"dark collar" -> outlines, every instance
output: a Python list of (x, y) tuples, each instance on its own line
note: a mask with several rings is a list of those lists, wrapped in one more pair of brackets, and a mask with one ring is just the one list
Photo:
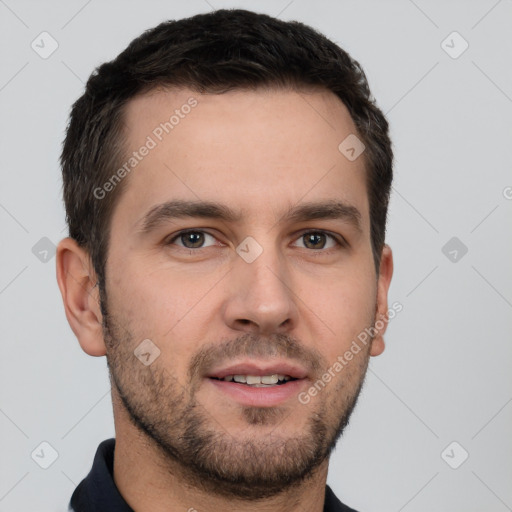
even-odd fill
[[(115, 443), (115, 438), (111, 438), (100, 443), (97, 450), (91, 470), (76, 488), (71, 498), (69, 509), (78, 512), (133, 512), (119, 492), (113, 480), (113, 467)], [(326, 485), (324, 512), (356, 512), (339, 501), (329, 486)]]

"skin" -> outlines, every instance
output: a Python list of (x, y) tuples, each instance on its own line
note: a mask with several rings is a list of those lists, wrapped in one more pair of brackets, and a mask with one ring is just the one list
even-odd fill
[[(57, 276), (68, 320), (84, 351), (91, 356), (107, 356), (111, 375), (116, 441), (113, 479), (130, 507), (139, 511), (190, 510), (205, 511), (323, 511), (329, 456), (349, 417), (363, 382), (369, 358), (383, 353), (385, 327), (306, 405), (295, 397), (276, 407), (246, 407), (218, 390), (205, 376), (208, 369), (255, 358), (271, 361), (275, 357), (299, 363), (310, 371), (302, 389), (307, 390), (350, 346), (357, 335), (387, 314), (387, 295), (393, 271), (392, 250), (385, 244), (378, 276), (375, 272), (370, 239), (369, 205), (366, 191), (364, 157), (349, 162), (337, 149), (342, 139), (357, 131), (346, 107), (329, 91), (234, 91), (220, 95), (204, 95), (188, 90), (166, 90), (145, 94), (130, 101), (126, 107), (127, 145), (132, 150), (139, 148), (158, 125), (194, 96), (199, 104), (132, 170), (113, 216), (106, 271), (107, 319), (101, 316), (96, 276), (87, 253), (68, 237), (60, 242), (57, 252)], [(141, 219), (152, 206), (171, 199), (219, 201), (243, 215), (236, 223), (200, 218), (171, 219), (148, 234), (140, 234)], [(282, 221), (286, 208), (306, 202), (339, 199), (356, 207), (361, 214), (361, 233), (346, 220), (322, 219), (294, 222)], [(247, 236), (253, 237), (264, 250), (252, 263), (245, 262), (235, 250)], [(159, 348), (161, 354), (147, 367), (132, 352), (146, 338)], [(198, 238), (172, 239), (181, 229), (205, 229), (202, 248), (190, 248)], [(348, 245), (341, 247), (326, 235), (308, 245), (307, 231), (321, 231), (343, 237)]]

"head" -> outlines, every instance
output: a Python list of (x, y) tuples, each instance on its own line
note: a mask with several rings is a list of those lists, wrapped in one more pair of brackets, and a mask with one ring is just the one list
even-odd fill
[[(58, 248), (58, 278), (69, 322), (86, 353), (106, 356), (111, 376), (116, 424), (124, 421), (149, 439), (170, 464), (179, 464), (191, 480), (213, 492), (254, 499), (275, 494), (310, 477), (327, 459), (349, 419), (363, 383), (369, 357), (383, 352), (385, 327), (375, 331), (341, 370), (332, 369), (361, 333), (388, 315), (387, 293), (392, 273), (392, 254), (384, 239), (392, 173), (392, 153), (387, 121), (373, 101), (362, 67), (343, 50), (308, 26), (242, 10), (222, 10), (161, 24), (136, 38), (117, 58), (99, 67), (88, 80), (85, 92), (73, 106), (62, 152), (63, 187), (69, 234)], [(305, 375), (294, 384), (294, 396), (274, 405), (242, 403), (220, 387), (212, 376), (231, 364), (250, 361), (295, 363)], [(346, 139), (365, 149), (356, 159), (349, 159), (338, 147)], [(328, 371), (333, 378), (320, 390), (307, 392)]]

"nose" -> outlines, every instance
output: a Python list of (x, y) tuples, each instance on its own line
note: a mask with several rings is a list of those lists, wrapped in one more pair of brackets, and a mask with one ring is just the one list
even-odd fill
[(233, 271), (229, 273), (230, 279), (228, 286), (229, 291), (223, 309), (226, 325), (235, 330), (262, 334), (285, 333), (296, 327), (298, 318), (297, 301), (285, 262), (278, 255), (277, 250), (265, 249), (255, 260), (249, 263), (239, 256), (235, 261)]

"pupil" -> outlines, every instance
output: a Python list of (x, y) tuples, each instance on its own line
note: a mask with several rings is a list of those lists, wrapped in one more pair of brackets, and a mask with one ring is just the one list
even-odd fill
[(313, 246), (312, 248), (322, 248), (324, 244), (320, 247), (318, 245), (314, 245), (319, 242), (319, 238), (323, 237), (325, 235), (319, 234), (314, 233), (312, 234), (305, 235), (306, 239), (306, 245), (308, 248), (308, 244), (311, 242)]
[(204, 234), (199, 232), (188, 232), (190, 233), (185, 233), (181, 235), (181, 239), (184, 245), (188, 248), (196, 248), (201, 246), (204, 242)]

